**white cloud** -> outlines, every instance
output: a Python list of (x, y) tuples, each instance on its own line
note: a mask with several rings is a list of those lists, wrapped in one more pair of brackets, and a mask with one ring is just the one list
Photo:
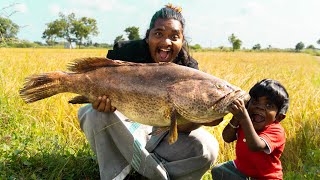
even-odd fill
[(111, 0), (105, 1), (107, 0), (68, 0), (70, 3), (78, 7), (83, 8), (105, 12), (117, 9), (121, 11), (128, 11), (132, 10), (132, 6), (128, 5), (128, 3), (124, 3), (123, 1)]
[(66, 15), (73, 13), (74, 13), (78, 16), (92, 16), (95, 12), (91, 10), (83, 8), (74, 7), (70, 8), (62, 7), (60, 5), (56, 4), (52, 4), (47, 8), (49, 8), (49, 12), (54, 15), (59, 15), (57, 14), (62, 13)]
[(256, 2), (247, 2), (249, 3), (245, 4), (243, 8), (241, 8), (241, 12), (243, 15), (250, 16), (261, 16), (265, 14), (266, 10), (266, 6), (258, 3)]
[(27, 5), (23, 3), (17, 3), (14, 7), (15, 10), (22, 13), (26, 13), (28, 10)]
[(49, 12), (52, 14), (59, 14), (57, 13), (61, 12), (61, 7), (59, 5), (55, 4), (51, 4), (50, 6), (49, 4)]
[(111, 0), (112, 1), (96, 0), (69, 0), (71, 3), (76, 5), (88, 8), (99, 9), (97, 10), (107, 11), (111, 10), (113, 8), (114, 4), (117, 1)]

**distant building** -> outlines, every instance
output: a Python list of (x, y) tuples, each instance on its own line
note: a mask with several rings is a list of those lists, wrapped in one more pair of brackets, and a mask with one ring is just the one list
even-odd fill
[(64, 44), (64, 48), (67, 49), (75, 49), (76, 47), (76, 43), (75, 42), (71, 42), (71, 45), (69, 42), (65, 42)]

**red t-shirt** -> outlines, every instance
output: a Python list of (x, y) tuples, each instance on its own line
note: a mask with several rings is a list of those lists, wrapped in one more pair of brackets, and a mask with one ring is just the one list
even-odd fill
[(257, 179), (283, 179), (282, 167), (280, 159), (279, 159), (284, 149), (285, 143), (285, 132), (282, 126), (278, 123), (274, 123), (266, 127), (266, 129), (262, 131), (257, 133), (261, 139), (265, 141), (268, 147), (268, 150), (255, 152), (251, 151), (246, 144), (243, 130), (240, 127), (238, 130), (238, 137), (236, 145), (236, 158), (234, 162), (238, 170), (247, 176)]

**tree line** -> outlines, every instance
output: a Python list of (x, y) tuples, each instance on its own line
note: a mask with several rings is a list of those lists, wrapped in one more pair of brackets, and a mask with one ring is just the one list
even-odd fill
[[(74, 42), (80, 47), (82, 45), (93, 45), (91, 38), (93, 36), (97, 36), (99, 33), (96, 20), (92, 18), (84, 17), (77, 18), (75, 14), (73, 13), (66, 15), (59, 13), (59, 18), (53, 21), (46, 24), (46, 27), (42, 34), (42, 37), (45, 41), (47, 45), (52, 46), (59, 43), (58, 40), (64, 39), (66, 41), (70, 44)], [(9, 19), (13, 13), (5, 17), (0, 13), (0, 41), (0, 45), (9, 41), (14, 41), (18, 39), (17, 35), (21, 27)], [(128, 40), (136, 40), (141, 39), (139, 33), (139, 27), (132, 26), (127, 28), (123, 31), (126, 33)], [(239, 50), (242, 45), (242, 41), (236, 36), (232, 33), (228, 38), (232, 48), (232, 51)], [(303, 42), (296, 43), (295, 50), (300, 51), (306, 47)], [(120, 35), (115, 38), (113, 42), (114, 44), (127, 38), (122, 35)], [(256, 44), (251, 48), (254, 50), (261, 50), (261, 44)], [(201, 49), (201, 45), (197, 44), (190, 47), (196, 50)], [(310, 49), (317, 49), (312, 45), (310, 45), (305, 48)], [(320, 39), (316, 41), (320, 46)], [(267, 49), (272, 49), (271, 45), (269, 45)], [(0, 9), (0, 12), (3, 10), (8, 7)], [(218, 48), (222, 49), (225, 47), (221, 46)]]

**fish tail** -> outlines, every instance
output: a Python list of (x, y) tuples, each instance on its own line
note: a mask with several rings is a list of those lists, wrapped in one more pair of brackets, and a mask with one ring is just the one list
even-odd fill
[(59, 71), (54, 71), (56, 72), (47, 73), (36, 75), (34, 75), (27, 77), (23, 88), (21, 88), (19, 92), (21, 97), (26, 103), (30, 103), (43, 99), (50, 97), (59, 93), (63, 92), (62, 86), (61, 85), (61, 81), (62, 77), (66, 76), (67, 73), (66, 73)]

